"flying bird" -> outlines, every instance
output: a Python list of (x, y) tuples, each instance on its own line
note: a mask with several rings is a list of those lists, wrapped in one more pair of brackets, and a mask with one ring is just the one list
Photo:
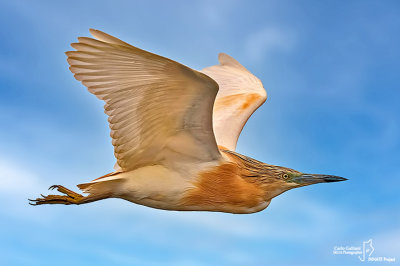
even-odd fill
[(231, 56), (223, 53), (219, 54), (219, 64), (197, 71), (167, 58), (140, 49), (98, 30), (90, 29), (94, 38), (79, 37), (77, 42), (70, 45), (76, 50), (66, 52), (71, 71), (76, 79), (86, 86), (90, 92), (105, 103), (104, 109), (108, 117), (114, 151), (117, 162), (112, 172), (89, 182), (77, 185), (87, 196), (79, 194), (60, 185), (50, 186), (64, 195), (47, 195), (30, 201), (31, 205), (54, 204), (83, 204), (108, 198), (119, 198), (150, 207), (167, 210), (190, 211), (212, 211), (242, 214), (258, 212), (268, 207), (272, 198), (290, 189), (320, 183), (342, 181), (347, 179), (338, 176), (304, 173), (288, 168), (264, 163), (235, 152), (238, 138), (245, 124), (254, 111), (265, 102), (267, 95), (261, 81)]

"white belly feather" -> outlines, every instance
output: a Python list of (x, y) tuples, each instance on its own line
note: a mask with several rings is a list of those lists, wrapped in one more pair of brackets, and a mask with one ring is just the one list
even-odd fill
[(190, 181), (190, 178), (184, 177), (178, 172), (172, 171), (161, 165), (156, 165), (152, 166), (146, 166), (129, 172), (121, 173), (119, 177), (125, 181), (119, 187), (120, 190), (119, 197), (135, 203), (157, 208), (168, 209), (173, 209), (178, 203), (185, 191), (194, 187)]

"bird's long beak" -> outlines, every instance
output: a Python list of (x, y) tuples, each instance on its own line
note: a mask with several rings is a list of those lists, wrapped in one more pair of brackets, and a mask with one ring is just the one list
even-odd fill
[(309, 185), (318, 183), (335, 182), (349, 180), (347, 179), (342, 177), (330, 175), (314, 174), (303, 174), (303, 175), (296, 177), (293, 178), (292, 181), (301, 185)]

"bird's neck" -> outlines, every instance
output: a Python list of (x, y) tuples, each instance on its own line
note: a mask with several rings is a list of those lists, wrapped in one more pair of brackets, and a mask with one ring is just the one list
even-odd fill
[(232, 161), (236, 164), (239, 170), (239, 174), (245, 182), (251, 183), (260, 188), (264, 191), (265, 200), (270, 200), (275, 197), (289, 189), (284, 181), (280, 180), (275, 177), (277, 175), (276, 170), (277, 166), (272, 165), (264, 163), (244, 155), (232, 151), (226, 150), (221, 151)]

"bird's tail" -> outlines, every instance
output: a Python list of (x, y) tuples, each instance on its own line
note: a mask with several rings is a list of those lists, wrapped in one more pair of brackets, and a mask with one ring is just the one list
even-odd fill
[(92, 196), (98, 195), (102, 195), (106, 197), (111, 197), (115, 196), (115, 191), (118, 191), (117, 187), (120, 186), (122, 180), (118, 177), (119, 172), (114, 172), (112, 173), (111, 173), (95, 179), (90, 182), (86, 183), (78, 184), (77, 187), (85, 193), (89, 193), (91, 197)]

